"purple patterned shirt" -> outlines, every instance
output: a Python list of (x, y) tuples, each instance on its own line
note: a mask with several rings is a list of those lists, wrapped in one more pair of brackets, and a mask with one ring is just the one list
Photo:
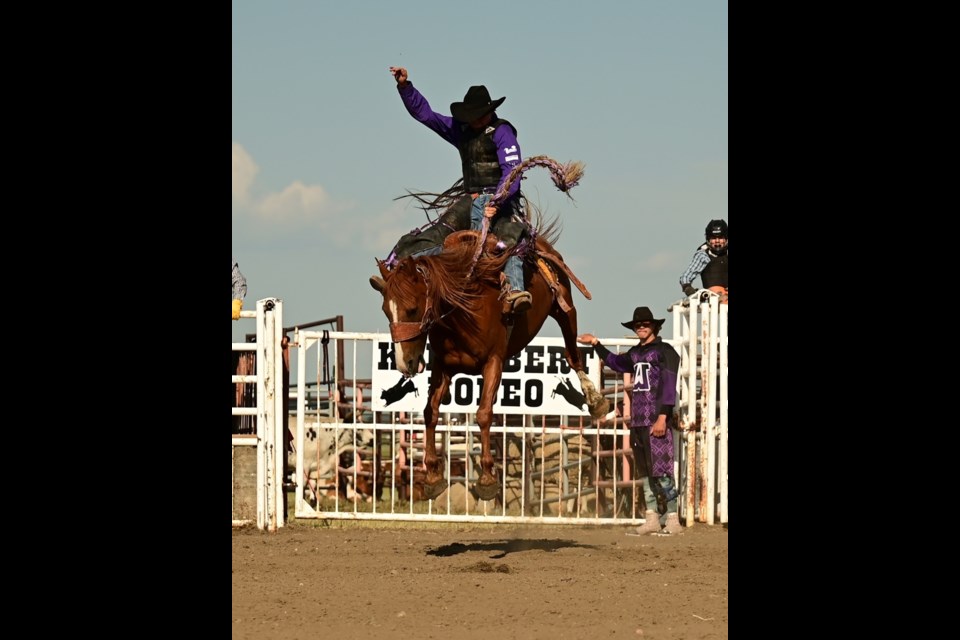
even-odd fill
[[(677, 399), (677, 385), (680, 357), (672, 346), (657, 337), (645, 346), (639, 344), (622, 354), (616, 355), (598, 342), (595, 346), (596, 352), (607, 366), (620, 373), (631, 372), (633, 381), (631, 412), (631, 428), (650, 428), (660, 414), (667, 415), (668, 423)], [(673, 476), (674, 459), (673, 450), (673, 433), (669, 425), (663, 437), (654, 437), (648, 432), (649, 451), (653, 476)]]
[(677, 398), (677, 385), (680, 356), (674, 348), (658, 337), (646, 345), (638, 345), (621, 354), (615, 354), (599, 343), (596, 346), (597, 353), (609, 368), (622, 373), (628, 372), (632, 374), (633, 380), (631, 412), (631, 427), (651, 426), (660, 414), (670, 415)]

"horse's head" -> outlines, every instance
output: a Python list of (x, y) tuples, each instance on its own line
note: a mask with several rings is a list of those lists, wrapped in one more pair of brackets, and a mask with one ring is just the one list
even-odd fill
[(401, 259), (391, 272), (381, 260), (376, 261), (383, 279), (370, 278), (371, 286), (383, 296), (382, 309), (388, 320), (392, 339), (395, 344), (395, 360), (398, 371), (405, 377), (411, 377), (423, 371), (425, 364), (424, 355), (429, 329), (438, 317), (428, 293), (428, 270), (415, 259)]

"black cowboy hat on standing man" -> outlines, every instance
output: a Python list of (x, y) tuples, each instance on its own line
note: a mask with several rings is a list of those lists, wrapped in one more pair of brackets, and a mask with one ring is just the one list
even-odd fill
[(644, 306), (635, 308), (632, 321), (620, 323), (625, 327), (632, 330), (634, 329), (636, 324), (643, 321), (651, 321), (657, 323), (657, 330), (659, 331), (666, 319), (655, 319), (652, 313), (648, 307)]
[(505, 101), (505, 96), (492, 101), (490, 95), (485, 85), (476, 85), (470, 87), (466, 93), (462, 102), (455, 102), (450, 105), (450, 110), (453, 118), (461, 122), (469, 123), (480, 118), (493, 111)]

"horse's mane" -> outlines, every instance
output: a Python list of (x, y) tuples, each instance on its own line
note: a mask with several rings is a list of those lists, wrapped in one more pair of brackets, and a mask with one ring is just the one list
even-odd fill
[[(448, 242), (440, 254), (415, 258), (409, 257), (399, 260), (393, 271), (393, 276), (386, 280), (387, 293), (391, 298), (402, 301), (414, 300), (419, 294), (414, 285), (423, 278), (418, 271), (418, 267), (423, 271), (429, 284), (427, 288), (433, 307), (441, 317), (452, 308), (461, 312), (460, 329), (477, 333), (486, 295), (492, 290), (499, 292), (501, 285), (500, 276), (510, 252), (496, 255), (483, 251), (473, 265), (475, 251), (480, 235), (479, 231), (458, 232), (456, 242)], [(547, 242), (552, 247), (560, 232), (559, 220), (555, 218), (545, 223), (537, 208), (536, 226), (532, 228), (532, 235), (540, 242)], [(522, 251), (522, 241), (516, 248)], [(493, 245), (488, 238), (488, 247)]]
[[(476, 333), (479, 329), (479, 317), (484, 306), (485, 295), (491, 290), (500, 291), (500, 274), (509, 255), (492, 256), (486, 253), (481, 254), (472, 273), (470, 269), (479, 235), (472, 232), (465, 232), (461, 242), (445, 248), (441, 254), (413, 259), (405, 259), (400, 262), (412, 262), (422, 267), (429, 282), (428, 295), (432, 296), (432, 302), (439, 315), (445, 316), (451, 307), (459, 312), (460, 330)], [(446, 322), (455, 322), (449, 317)]]
[[(399, 196), (394, 200), (399, 200), (403, 198), (411, 198), (417, 202), (416, 206), (425, 212), (429, 224), (436, 223), (440, 216), (467, 193), (463, 186), (463, 182), (461, 178), (444, 192), (440, 193), (408, 190), (406, 195)], [(544, 222), (544, 215), (540, 207), (521, 193), (520, 198), (528, 220), (534, 221), (530, 227), (537, 235), (553, 246), (558, 238), (561, 228), (559, 218), (555, 217), (548, 222)], [(431, 213), (436, 217), (431, 219)]]
[(553, 248), (558, 240), (562, 230), (562, 226), (559, 217), (554, 217), (549, 220), (544, 220), (544, 215), (540, 208), (536, 206), (531, 206), (530, 210), (533, 214), (528, 213), (528, 220), (531, 216), (534, 220), (532, 226), (535, 237), (548, 244)]

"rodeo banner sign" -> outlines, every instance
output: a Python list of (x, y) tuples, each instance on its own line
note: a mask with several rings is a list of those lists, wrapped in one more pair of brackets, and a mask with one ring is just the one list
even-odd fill
[[(525, 414), (533, 412), (546, 415), (589, 416), (577, 373), (569, 365), (564, 355), (564, 347), (562, 338), (536, 338), (517, 355), (505, 361), (499, 390), (493, 406), (495, 414)], [(373, 411), (391, 411), (422, 412), (427, 403), (432, 354), (429, 343), (425, 354), (426, 366), (423, 372), (411, 378), (405, 378), (396, 370), (393, 345), (388, 335), (373, 343), (372, 388), (371, 406)], [(458, 374), (452, 378), (449, 390), (450, 402), (441, 405), (440, 413), (476, 413), (483, 384), (483, 377)], [(588, 377), (601, 389), (601, 364), (591, 347), (584, 346), (579, 348)]]

